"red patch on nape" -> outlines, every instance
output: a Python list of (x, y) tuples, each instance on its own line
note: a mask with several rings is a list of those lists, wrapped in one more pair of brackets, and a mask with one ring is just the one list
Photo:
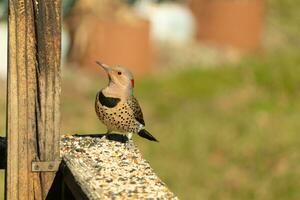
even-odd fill
[(131, 79), (132, 88), (134, 88), (134, 79)]

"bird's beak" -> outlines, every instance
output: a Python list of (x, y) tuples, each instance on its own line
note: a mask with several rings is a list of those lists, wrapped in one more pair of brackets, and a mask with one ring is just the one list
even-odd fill
[(111, 67), (109, 67), (109, 66), (98, 61), (95, 62), (100, 66), (109, 74), (111, 71)]

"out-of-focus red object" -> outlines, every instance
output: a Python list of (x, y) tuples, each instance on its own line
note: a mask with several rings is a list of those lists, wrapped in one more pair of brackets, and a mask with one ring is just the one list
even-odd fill
[(228, 46), (236, 48), (243, 51), (253, 51), (258, 50), (261, 46), (261, 41), (264, 17), (264, 10), (265, 4), (264, 0), (189, 0), (189, 5), (195, 16), (197, 21), (197, 38), (201, 41), (208, 41), (224, 47)]
[(110, 65), (119, 65), (131, 69), (134, 74), (144, 74), (151, 71), (152, 57), (152, 50), (150, 38), (150, 25), (148, 21), (140, 18), (131, 13), (130, 9), (117, 2), (112, 7), (109, 1), (102, 1), (107, 4), (102, 4), (98, 1), (89, 0), (93, 6), (87, 7), (83, 0), (84, 6), (78, 4), (68, 18), (67, 23), (70, 31), (71, 41), (71, 49), (69, 53), (69, 60), (71, 63), (75, 63), (83, 67), (99, 71), (99, 70), (94, 61), (99, 60), (104, 63)]

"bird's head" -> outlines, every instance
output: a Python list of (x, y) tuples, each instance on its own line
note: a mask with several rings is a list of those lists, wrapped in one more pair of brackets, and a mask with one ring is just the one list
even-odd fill
[(121, 67), (118, 66), (114, 67), (109, 66), (98, 61), (95, 62), (104, 69), (108, 76), (109, 80), (109, 86), (111, 86), (119, 88), (125, 90), (129, 90), (131, 93), (134, 86), (134, 79), (132, 74), (128, 69)]

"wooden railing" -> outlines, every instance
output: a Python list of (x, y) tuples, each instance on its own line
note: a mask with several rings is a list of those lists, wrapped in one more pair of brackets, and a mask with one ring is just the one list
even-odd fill
[[(61, 152), (63, 163), (65, 174), (72, 174), (75, 180), (82, 190), (88, 199), (176, 199), (175, 195), (170, 191), (154, 172), (150, 165), (146, 160), (142, 158), (141, 154), (137, 147), (133, 143), (128, 145), (117, 141), (106, 139), (87, 137), (79, 137), (67, 136), (62, 138), (61, 147)], [(73, 187), (74, 184), (67, 181), (66, 183), (74, 195), (75, 191), (72, 188), (76, 189), (78, 187)]]

